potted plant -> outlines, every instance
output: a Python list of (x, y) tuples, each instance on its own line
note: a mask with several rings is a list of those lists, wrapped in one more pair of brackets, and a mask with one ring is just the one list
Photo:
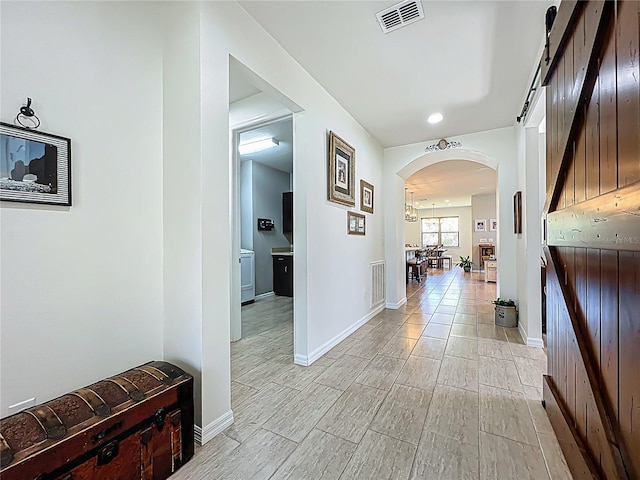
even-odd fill
[(460, 256), (460, 261), (455, 265), (463, 268), (465, 272), (470, 272), (473, 264), (473, 263), (468, 255), (465, 259), (465, 257)]
[(510, 299), (506, 300), (498, 298), (492, 302), (495, 306), (495, 323), (500, 326), (511, 328), (517, 327), (517, 310), (515, 302)]

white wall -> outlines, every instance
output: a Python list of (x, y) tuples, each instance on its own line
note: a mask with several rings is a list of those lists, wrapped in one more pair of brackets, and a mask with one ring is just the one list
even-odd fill
[(0, 119), (10, 124), (26, 96), (33, 97), (33, 107), (42, 120), (40, 130), (72, 138), (72, 172), (73, 206), (67, 208), (3, 203), (0, 212), (1, 234), (0, 262), (1, 278), (1, 416), (7, 415), (7, 406), (34, 396), (39, 403), (150, 360), (163, 358), (163, 302), (162, 121), (162, 46), (158, 32), (149, 27), (156, 19), (142, 4), (77, 2), (62, 3), (2, 2), (1, 6), (1, 58)]
[[(444, 207), (435, 209), (435, 216), (440, 217), (455, 216), (459, 217), (459, 247), (447, 247), (447, 254), (452, 256), (454, 264), (458, 261), (460, 256), (466, 257), (471, 255), (472, 249), (472, 230), (471, 207)], [(421, 222), (419, 221), (414, 223), (405, 221), (405, 243), (421, 245)], [(418, 218), (427, 218), (432, 217), (432, 209), (418, 209)]]
[[(434, 140), (385, 149), (384, 155), (385, 239), (385, 256), (387, 264), (387, 306), (402, 305), (405, 296), (404, 223), (403, 207), (404, 201), (404, 180), (417, 171), (432, 164), (448, 160), (466, 160), (475, 161), (496, 169), (498, 179), (496, 197), (496, 208), (499, 227), (497, 243), (497, 254), (505, 258), (516, 258), (516, 241), (513, 232), (512, 198), (518, 186), (517, 179), (517, 153), (514, 128), (509, 127), (448, 138), (449, 141), (460, 141), (463, 148), (425, 153), (425, 148), (438, 141)], [(510, 262), (498, 263), (498, 294), (505, 297), (517, 298), (517, 281), (516, 266)]]
[[(251, 214), (252, 218), (250, 229), (253, 235), (253, 249), (255, 253), (255, 283), (256, 295), (273, 292), (273, 262), (270, 250), (275, 247), (289, 247), (290, 243), (283, 233), (282, 206), (282, 193), (289, 191), (290, 175), (285, 172), (271, 168), (258, 162), (248, 161), (242, 163), (253, 163), (251, 188), (253, 193)], [(258, 231), (257, 226), (258, 218), (272, 219), (275, 225), (271, 231)]]
[[(472, 205), (471, 209), (472, 213), (472, 260), (474, 265), (473, 269), (480, 269), (480, 263), (479, 244), (495, 244), (498, 231), (490, 232), (490, 218), (496, 218), (496, 194), (484, 194), (482, 195), (474, 195), (471, 197), (472, 201)], [(475, 220), (485, 220), (485, 231), (475, 232)]]

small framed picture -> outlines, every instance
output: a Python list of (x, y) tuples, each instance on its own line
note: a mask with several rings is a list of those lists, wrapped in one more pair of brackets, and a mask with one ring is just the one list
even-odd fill
[(497, 231), (497, 219), (490, 219), (489, 228), (490, 231)]
[(348, 211), (347, 214), (347, 233), (350, 235), (366, 235), (366, 220), (365, 215), (359, 214), (354, 212)]
[(360, 210), (369, 213), (374, 214), (374, 186), (364, 180), (360, 180)]
[(329, 132), (328, 164), (328, 200), (348, 206), (355, 206), (355, 149), (352, 147), (333, 132)]
[(482, 232), (486, 231), (486, 219), (476, 219), (475, 222), (475, 232)]
[(42, 132), (18, 127), (4, 123), (0, 123), (0, 200), (17, 202), (47, 204), (67, 206), (71, 206), (71, 140), (67, 138)]

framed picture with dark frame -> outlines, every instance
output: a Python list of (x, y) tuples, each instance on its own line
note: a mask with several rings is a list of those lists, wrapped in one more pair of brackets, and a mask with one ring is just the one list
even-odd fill
[(0, 123), (0, 200), (4, 201), (71, 206), (71, 139), (51, 134), (19, 127), (4, 123)]
[(328, 165), (328, 200), (348, 206), (355, 206), (355, 149), (333, 132), (329, 132)]
[(360, 210), (369, 213), (374, 214), (374, 187), (369, 183), (361, 179), (360, 182)]
[(522, 191), (517, 191), (514, 195), (514, 234), (522, 234)]
[(347, 213), (347, 233), (350, 235), (366, 235), (366, 219), (365, 215), (349, 211)]

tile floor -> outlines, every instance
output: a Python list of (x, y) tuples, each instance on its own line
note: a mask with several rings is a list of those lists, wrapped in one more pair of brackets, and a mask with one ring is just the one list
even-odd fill
[(495, 284), (485, 284), (479, 274), (464, 274), (459, 268), (431, 271), (425, 283), (409, 285), (407, 304), (398, 310), (384, 310), (308, 368), (292, 364), (292, 300), (275, 296), (243, 308), (243, 339), (231, 345), (232, 405), (236, 423), (206, 445), (197, 449), (195, 458), (177, 473), (175, 479), (265, 480), (360, 479), (571, 479), (555, 436), (540, 402), (546, 355), (542, 349), (526, 347), (517, 331), (494, 326), (491, 301), (496, 295)]

